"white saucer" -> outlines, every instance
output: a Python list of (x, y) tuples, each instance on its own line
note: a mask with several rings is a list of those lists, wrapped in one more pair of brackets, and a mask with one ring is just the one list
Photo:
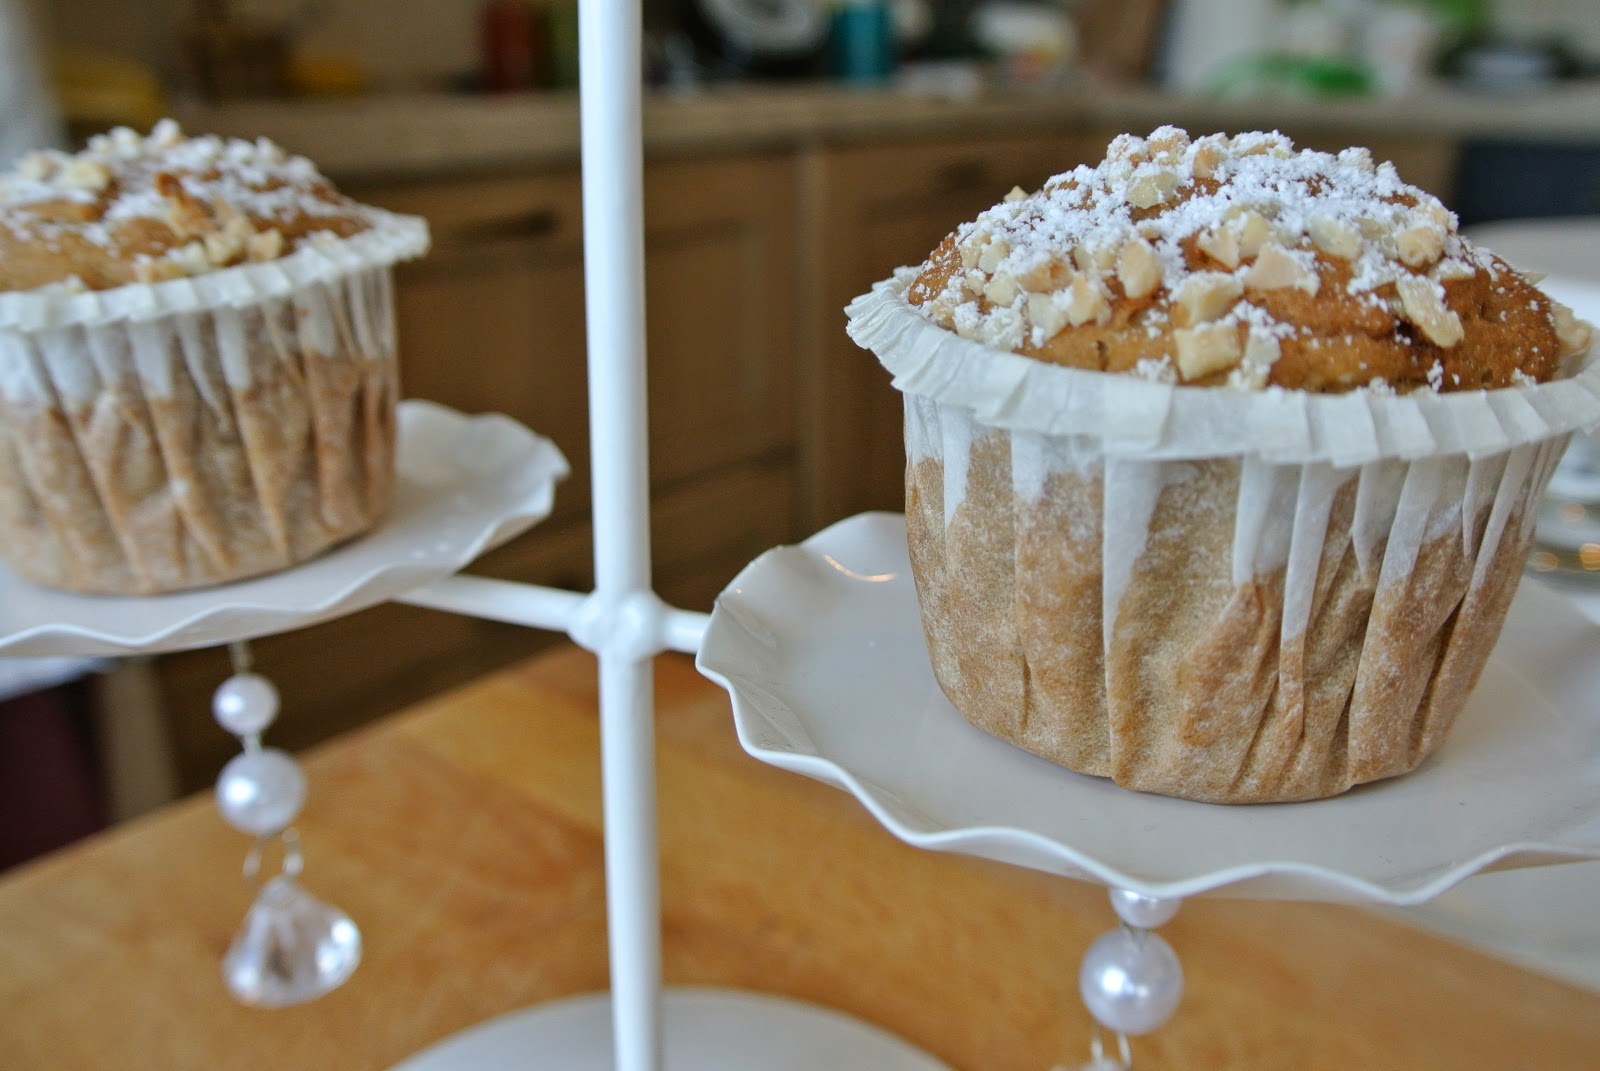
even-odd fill
[[(946, 1071), (945, 1065), (875, 1026), (833, 1010), (769, 994), (697, 987), (673, 987), (664, 991), (662, 1003), (662, 1064), (664, 1071)], [(539, 1068), (555, 1071), (609, 1071), (613, 1069), (611, 1001), (607, 992), (564, 999), (514, 1012), (466, 1030), (400, 1063), (392, 1071), (508, 1071)]]
[(1063, 770), (969, 726), (939, 692), (928, 663), (906, 556), (903, 518), (870, 513), (841, 522), (797, 547), (772, 550), (751, 564), (719, 599), (697, 662), (703, 673), (729, 688), (741, 742), (754, 757), (849, 790), (900, 839), (925, 848), (958, 851), (1168, 898), (1215, 892), (1259, 898), (1407, 904), (1425, 902), (1475, 872), (1600, 856), (1600, 631), (1559, 596), (1534, 583), (1524, 585), (1481, 683), (1451, 737), (1432, 759), (1410, 775), (1312, 803), (1226, 807), (1140, 794)]
[(433, 403), (411, 400), (400, 404), (395, 500), (378, 530), (307, 563), (279, 573), (219, 587), (152, 597), (108, 597), (75, 595), (34, 586), (0, 566), (0, 656), (103, 656), (210, 646), (291, 629), (363, 609), (450, 574), (547, 516), (553, 505), (555, 483), (569, 472), (565, 458), (553, 444), (499, 413), (469, 417)]

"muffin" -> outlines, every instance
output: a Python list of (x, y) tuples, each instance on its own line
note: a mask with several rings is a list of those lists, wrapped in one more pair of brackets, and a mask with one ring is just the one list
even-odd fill
[(1202, 801), (1234, 803), (1316, 799), (1413, 769), (1437, 747), (1464, 705), (1494, 644), (1522, 570), (1538, 498), (1572, 430), (1600, 423), (1600, 368), (1588, 362), (1589, 330), (1496, 256), (1461, 239), (1452, 213), (1358, 148), (1335, 155), (1297, 150), (1278, 133), (1191, 138), (1172, 127), (1114, 140), (1103, 163), (1058, 175), (1034, 195), (1019, 191), (949, 236), (920, 267), (900, 272), (851, 304), (850, 334), (894, 373), (906, 406), (908, 544), (933, 671), (947, 697), (972, 724), (1060, 765), (1134, 789)]
[(423, 221), (360, 206), (339, 193), (312, 164), (267, 142), (184, 136), (172, 122), (162, 122), (146, 138), (124, 128), (93, 139), (82, 153), (34, 152), (0, 178), (0, 554), (15, 571), (36, 583), (82, 593), (155, 594), (238, 580), (295, 565), (369, 529), (381, 519), (393, 493), (397, 375), (390, 268), (428, 246)]

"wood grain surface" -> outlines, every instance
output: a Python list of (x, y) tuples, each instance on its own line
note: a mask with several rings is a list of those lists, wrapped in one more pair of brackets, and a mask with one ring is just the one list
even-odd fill
[[(313, 1005), (270, 1013), (233, 1005), (220, 982), (218, 962), (248, 902), (238, 869), (246, 844), (198, 797), (7, 876), (0, 884), (0, 1065), (9, 1071), (115, 1069), (382, 1069), (454, 1031), (528, 1003), (604, 987), (606, 970), (594, 661), (567, 645), (320, 749), (308, 760), (312, 795), (301, 828), (308, 856), (305, 885), (354, 914), (366, 934), (366, 960), (350, 984)], [(665, 971), (670, 982), (733, 986), (794, 995), (867, 1018), (968, 1071), (1040, 1071), (1084, 1061), (1090, 1022), (1076, 999), (1076, 965), (1086, 946), (1114, 923), (1101, 889), (1008, 867), (903, 847), (844, 794), (754, 762), (737, 747), (725, 696), (678, 656), (657, 662)], [(1600, 1063), (1600, 995), (1549, 980), (1357, 910), (1322, 906), (1196, 901), (1165, 929), (1188, 972), (1186, 1001), (1169, 1026), (1135, 1044), (1139, 1069), (1294, 1069), (1592, 1069)]]

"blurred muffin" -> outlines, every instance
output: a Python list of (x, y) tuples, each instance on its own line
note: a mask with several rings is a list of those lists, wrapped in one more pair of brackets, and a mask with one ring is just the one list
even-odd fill
[(358, 205), (338, 193), (310, 162), (268, 143), (186, 136), (164, 121), (147, 138), (124, 128), (94, 139), (81, 154), (32, 153), (0, 179), (0, 553), (18, 573), (41, 584), (87, 593), (154, 594), (242, 579), (297, 564), (373, 527), (388, 506), (394, 482), (394, 409), (398, 394), (390, 270), (394, 262), (422, 254), (428, 242), (424, 223)]
[(1216, 803), (1315, 799), (1415, 768), (1442, 740), (1474, 687), (1517, 586), (1537, 498), (1571, 430), (1600, 421), (1600, 379), (1591, 367), (1575, 375), (1589, 332), (1511, 267), (1460, 239), (1449, 211), (1363, 151), (1299, 152), (1277, 133), (1193, 139), (1171, 127), (1114, 141), (1104, 163), (1053, 177), (1037, 195), (1018, 192), (949, 236), (920, 268), (903, 273), (852, 304), (851, 334), (889, 367), (907, 398), (907, 533), (933, 670), (949, 699), (973, 724), (1064, 766), (1141, 790)]

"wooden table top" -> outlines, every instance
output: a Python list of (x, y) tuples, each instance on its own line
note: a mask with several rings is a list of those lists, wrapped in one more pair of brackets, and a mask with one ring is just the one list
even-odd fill
[[(364, 931), (367, 958), (349, 985), (310, 1006), (269, 1012), (235, 1006), (221, 984), (218, 963), (248, 903), (238, 868), (247, 845), (198, 797), (6, 876), (0, 888), (0, 1063), (7, 1070), (385, 1068), (450, 1033), (523, 1005), (606, 985), (595, 668), (589, 654), (566, 646), (324, 747), (310, 757), (311, 799), (300, 826), (308, 855), (305, 886), (352, 913)], [(657, 666), (665, 972), (670, 983), (725, 985), (788, 994), (847, 1011), (891, 1030), (962, 1070), (1037, 1071), (1084, 1061), (1090, 1023), (1076, 996), (1076, 964), (1091, 941), (1115, 923), (1102, 889), (983, 861), (915, 850), (892, 839), (847, 795), (748, 759), (735, 740), (726, 697), (680, 656), (664, 656)], [(1171, 1024), (1135, 1045), (1135, 1065), (1144, 1069), (1592, 1069), (1600, 1063), (1600, 995), (1532, 974), (1388, 920), (1347, 907), (1206, 900), (1190, 903), (1164, 931), (1185, 962), (1186, 1000)]]

